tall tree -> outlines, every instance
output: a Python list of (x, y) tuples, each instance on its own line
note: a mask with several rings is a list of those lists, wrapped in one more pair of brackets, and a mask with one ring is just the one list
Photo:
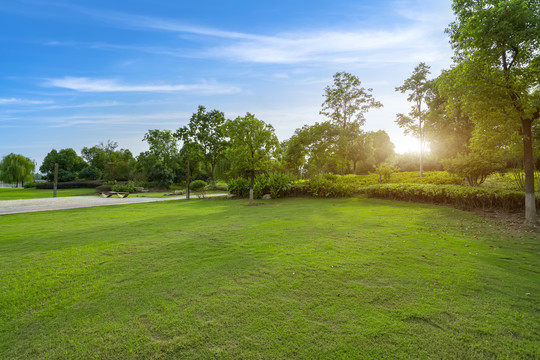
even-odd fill
[(357, 136), (357, 130), (365, 123), (365, 113), (373, 108), (379, 108), (384, 105), (374, 99), (371, 88), (366, 89), (361, 86), (361, 82), (356, 76), (346, 72), (338, 72), (333, 76), (334, 82), (333, 86), (327, 86), (324, 90), (323, 96), (325, 99), (321, 106), (320, 114), (327, 116), (330, 120), (330, 122), (340, 128), (340, 133), (337, 139), (337, 152), (339, 165), (343, 174), (350, 157), (349, 154), (353, 141)]
[(446, 78), (450, 72), (444, 71), (439, 77), (430, 82), (431, 88), (428, 92), (426, 101), (428, 109), (427, 115), (425, 121), (425, 140), (429, 145), (431, 154), (439, 159), (446, 159), (455, 157), (459, 153), (463, 153), (467, 152), (471, 137), (474, 129), (474, 125), (458, 100), (450, 100), (442, 94), (442, 84), (448, 81)]
[(265, 123), (248, 112), (244, 117), (238, 117), (234, 120), (230, 120), (225, 123), (225, 133), (230, 138), (229, 146), (227, 150), (227, 156), (231, 161), (233, 166), (250, 174), (250, 189), (249, 202), (253, 205), (253, 189), (255, 174), (257, 172), (266, 170), (271, 163), (272, 156), (278, 144), (278, 140), (271, 125)]
[[(425, 105), (426, 95), (430, 88), (429, 82), (426, 77), (430, 72), (430, 67), (422, 62), (413, 69), (412, 75), (404, 81), (403, 85), (399, 86), (395, 90), (404, 93), (408, 93), (407, 101), (414, 103), (408, 116), (401, 113), (397, 114), (396, 122), (400, 127), (405, 129), (405, 134), (410, 134), (418, 138), (420, 143), (420, 177), (423, 177), (423, 158), (425, 137), (424, 132), (424, 125), (426, 114), (426, 110)], [(424, 111), (422, 108), (424, 104)]]
[(536, 0), (454, 0), (453, 7), (456, 19), (447, 30), (455, 53), (454, 60), (457, 64), (452, 71), (457, 74), (459, 92), (455, 96), (461, 99), (477, 129), (474, 134), (499, 132), (505, 134), (507, 139), (520, 138), (523, 149), (523, 164), (525, 175), (525, 202), (526, 222), (530, 225), (537, 225), (537, 220), (534, 190), (533, 135), (531, 131), (540, 118), (540, 3)]
[(371, 93), (374, 89), (361, 87), (361, 82), (356, 76), (346, 72), (338, 72), (333, 76), (334, 82), (333, 87), (327, 86), (324, 90), (324, 96), (325, 100), (322, 105), (322, 109), (319, 113), (326, 116), (333, 122), (345, 129), (350, 122), (357, 122), (361, 127), (365, 121), (364, 114), (372, 108), (379, 108), (383, 106), (380, 102), (376, 101)]
[(53, 149), (46, 155), (40, 168), (40, 171), (45, 174), (45, 178), (49, 181), (53, 181), (54, 177), (54, 171), (55, 163), (59, 163), (58, 181), (62, 182), (74, 180), (76, 179), (79, 172), (87, 166), (87, 163), (71, 148), (66, 148), (59, 151)]
[(367, 135), (371, 142), (373, 147), (375, 164), (377, 165), (382, 163), (386, 161), (389, 157), (393, 156), (395, 152), (394, 150), (395, 146), (391, 140), (388, 134), (383, 130), (379, 130), (374, 132), (368, 132)]
[(186, 144), (188, 143), (197, 144), (201, 150), (197, 152), (201, 161), (209, 166), (213, 185), (215, 185), (215, 169), (216, 165), (223, 155), (227, 144), (224, 133), (223, 126), (225, 122), (225, 118), (224, 113), (217, 110), (207, 112), (204, 106), (199, 105), (198, 112), (193, 114), (188, 125), (179, 129), (175, 132), (175, 136)]
[(30, 159), (18, 154), (11, 153), (5, 156), (0, 163), (0, 180), (7, 183), (15, 183), (18, 188), (19, 182), (23, 183), (26, 181), (31, 181), (34, 177), (33, 173), (35, 168), (35, 163)]

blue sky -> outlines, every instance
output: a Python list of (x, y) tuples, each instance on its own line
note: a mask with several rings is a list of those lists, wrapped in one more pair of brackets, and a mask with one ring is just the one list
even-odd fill
[(274, 126), (281, 141), (290, 137), (296, 128), (325, 119), (319, 114), (324, 87), (332, 84), (333, 73), (343, 71), (355, 74), (385, 107), (366, 113), (365, 130), (386, 130), (400, 153), (417, 147), (415, 140), (404, 136), (394, 122), (396, 113), (410, 111), (405, 95), (394, 91), (421, 60), (432, 66), (432, 77), (450, 66), (452, 52), (444, 30), (453, 18), (450, 0), (348, 1), (212, 1), (88, 0), (54, 1), (19, 0), (0, 2), (0, 157), (12, 152), (23, 154), (39, 163), (51, 149), (73, 148), (78, 152), (84, 147), (112, 140), (136, 155), (148, 148), (142, 139), (148, 129), (176, 129), (185, 125), (199, 104), (223, 111), (228, 119), (250, 112)]

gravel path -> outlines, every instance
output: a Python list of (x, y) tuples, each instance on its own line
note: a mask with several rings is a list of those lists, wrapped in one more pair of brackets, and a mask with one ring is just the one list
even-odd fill
[[(20, 213), (57, 210), (99, 206), (120, 205), (174, 200), (185, 199), (185, 196), (174, 196), (159, 198), (130, 197), (124, 198), (104, 198), (97, 196), (75, 196), (71, 197), (63, 197), (35, 199), (13, 200), (4, 200), (0, 201), (0, 215)], [(224, 196), (227, 194), (212, 194), (211, 197), (220, 196)]]

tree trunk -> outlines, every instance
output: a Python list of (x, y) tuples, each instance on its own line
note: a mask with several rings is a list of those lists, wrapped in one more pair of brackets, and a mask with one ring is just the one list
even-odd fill
[(253, 205), (253, 196), (254, 190), (253, 192), (254, 184), (254, 170), (252, 170), (251, 173), (250, 189), (249, 194), (249, 204), (252, 205)]
[(189, 160), (186, 160), (186, 198), (188, 201), (190, 198), (190, 185), (189, 187), (190, 181), (190, 169)]
[(213, 162), (211, 165), (211, 172), (212, 184), (215, 188), (215, 165)]
[(525, 188), (525, 221), (528, 226), (535, 226), (538, 222), (536, 212), (534, 180), (534, 164), (533, 159), (532, 136), (532, 120), (522, 120), (524, 155)]
[(353, 174), (356, 175), (356, 173), (357, 161), (355, 160), (353, 160)]

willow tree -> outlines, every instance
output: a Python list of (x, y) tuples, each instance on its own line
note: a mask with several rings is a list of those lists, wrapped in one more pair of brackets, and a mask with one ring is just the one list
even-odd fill
[(18, 188), (19, 182), (23, 183), (26, 181), (31, 181), (34, 177), (33, 173), (35, 169), (35, 164), (31, 159), (27, 158), (22, 155), (12, 153), (5, 156), (0, 163), (0, 180), (7, 183), (15, 183)]
[(534, 188), (533, 128), (540, 120), (540, 3), (536, 0), (454, 0), (453, 7), (456, 19), (447, 30), (455, 53), (454, 60), (456, 64), (452, 71), (456, 75), (449, 77), (458, 82), (448, 87), (456, 90), (453, 95), (469, 113), (476, 127), (474, 132), (478, 136), (488, 134), (502, 134), (502, 138), (509, 140), (518, 138), (522, 145), (525, 177), (525, 202), (526, 222), (530, 225), (537, 224)]

